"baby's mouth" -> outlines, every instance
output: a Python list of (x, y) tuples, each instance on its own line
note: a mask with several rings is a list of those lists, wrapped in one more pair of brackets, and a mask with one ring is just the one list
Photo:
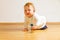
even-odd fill
[(26, 14), (29, 15), (29, 13)]

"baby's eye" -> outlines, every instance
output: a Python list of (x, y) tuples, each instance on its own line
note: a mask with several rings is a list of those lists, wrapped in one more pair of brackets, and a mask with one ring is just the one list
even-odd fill
[(25, 9), (24, 11), (26, 11)]

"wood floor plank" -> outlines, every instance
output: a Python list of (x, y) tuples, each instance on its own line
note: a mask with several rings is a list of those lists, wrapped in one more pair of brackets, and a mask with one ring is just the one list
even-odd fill
[[(32, 33), (30, 33), (26, 31), (23, 31), (23, 30), (18, 30), (18, 28), (22, 28), (22, 26), (19, 25), (0, 25), (0, 28), (1, 30), (0, 30), (0, 40), (60, 40), (60, 25), (51, 25), (51, 24), (50, 25), (47, 25), (49, 27), (46, 30), (34, 30), (34, 31), (32, 31)], [(9, 28), (9, 27), (12, 28), (12, 29), (9, 30), (9, 29), (6, 29), (6, 28)], [(14, 27), (17, 28), (17, 29), (13, 29)], [(16, 27), (19, 26), (19, 27)], [(2, 29), (1, 28), (2, 28)], [(13, 30), (12, 29), (13, 29)]]

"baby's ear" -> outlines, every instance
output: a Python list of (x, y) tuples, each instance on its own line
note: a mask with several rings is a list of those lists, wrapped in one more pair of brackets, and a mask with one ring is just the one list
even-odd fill
[(35, 12), (35, 10), (32, 11)]

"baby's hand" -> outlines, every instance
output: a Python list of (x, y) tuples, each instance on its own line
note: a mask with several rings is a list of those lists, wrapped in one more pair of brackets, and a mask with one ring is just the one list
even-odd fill
[(24, 28), (23, 31), (28, 31), (28, 29), (26, 28)]
[(33, 26), (32, 29), (32, 30), (37, 29), (37, 26)]

